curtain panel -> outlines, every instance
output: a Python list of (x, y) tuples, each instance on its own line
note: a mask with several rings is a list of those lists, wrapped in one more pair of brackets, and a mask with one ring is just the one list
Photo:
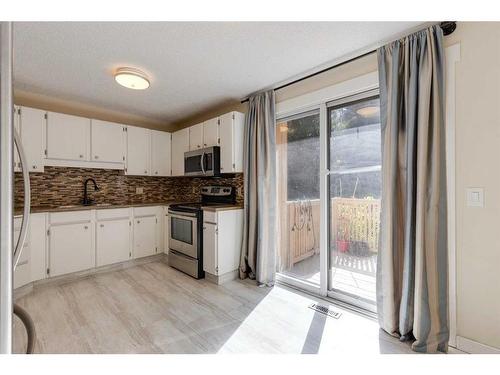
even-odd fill
[(256, 280), (259, 285), (274, 286), (276, 267), (276, 170), (275, 107), (275, 95), (273, 90), (255, 95), (249, 98), (249, 107), (245, 125), (244, 150), (244, 227), (240, 266), (240, 278), (248, 277)]
[(380, 246), (377, 273), (377, 305), (380, 326), (390, 334), (398, 337), (402, 340), (413, 340), (412, 349), (421, 352), (447, 352), (449, 333), (448, 322), (447, 208), (445, 144), (444, 54), (442, 29), (438, 26), (434, 26), (378, 49), (382, 137), (382, 204)]

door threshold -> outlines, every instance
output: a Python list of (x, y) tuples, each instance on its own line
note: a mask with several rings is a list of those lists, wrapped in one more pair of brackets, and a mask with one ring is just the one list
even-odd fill
[(285, 281), (276, 279), (276, 284), (280, 286), (298, 293), (310, 297), (314, 297), (315, 299), (324, 301), (335, 306), (364, 317), (369, 319), (373, 321), (378, 321), (377, 313), (349, 303), (340, 300), (329, 296), (323, 296), (301, 288), (297, 286), (287, 283)]

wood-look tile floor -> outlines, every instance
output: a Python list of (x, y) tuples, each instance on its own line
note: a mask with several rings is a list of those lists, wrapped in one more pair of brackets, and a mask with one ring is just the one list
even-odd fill
[[(36, 353), (330, 353), (411, 353), (409, 346), (380, 331), (376, 322), (338, 307), (333, 307), (342, 313), (340, 319), (331, 318), (307, 308), (316, 298), (283, 287), (259, 288), (250, 281), (234, 281), (218, 286), (203, 280), (196, 280), (158, 261), (129, 268), (95, 275), (63, 284), (40, 287), (16, 301), (29, 311), (35, 323), (37, 332)], [(25, 331), (16, 317), (14, 345), (16, 352), (22, 352), (26, 342)]]

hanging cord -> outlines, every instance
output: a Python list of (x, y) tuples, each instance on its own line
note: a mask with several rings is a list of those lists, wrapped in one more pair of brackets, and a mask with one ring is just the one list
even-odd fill
[(26, 329), (27, 335), (27, 347), (26, 354), (33, 354), (36, 340), (36, 335), (34, 323), (27, 311), (17, 304), (14, 303), (13, 310), (14, 314), (21, 320), (24, 325)]

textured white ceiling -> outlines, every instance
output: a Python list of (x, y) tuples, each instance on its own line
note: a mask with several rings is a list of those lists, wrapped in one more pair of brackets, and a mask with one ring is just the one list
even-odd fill
[[(31, 92), (80, 102), (171, 123), (227, 102), (240, 99), (251, 93), (378, 42), (392, 37), (419, 24), (415, 22), (274, 22), (270, 23), (160, 22), (153, 23), (95, 22), (22, 22), (14, 25), (14, 40), (15, 56), (14, 83), (16, 88)], [(152, 80), (150, 89), (143, 91), (128, 90), (116, 84), (111, 73), (119, 66), (132, 66), (147, 72)]]

